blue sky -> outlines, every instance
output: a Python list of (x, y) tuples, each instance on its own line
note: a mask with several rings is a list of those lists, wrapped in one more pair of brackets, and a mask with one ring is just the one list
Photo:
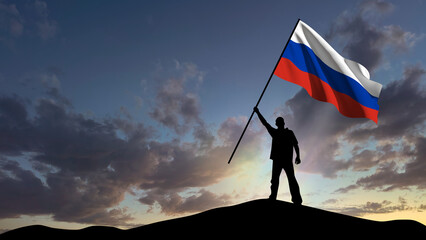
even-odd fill
[[(0, 229), (9, 229), (33, 223), (72, 228), (96, 224), (130, 227), (268, 196), (271, 163), (268, 159), (270, 139), (255, 117), (231, 165), (225, 164), (298, 18), (311, 26), (345, 57), (361, 63), (369, 69), (373, 80), (383, 84), (378, 125), (369, 120), (345, 118), (330, 104), (313, 100), (298, 86), (273, 77), (259, 108), (270, 123), (279, 115), (284, 115), (288, 127), (294, 131), (300, 142), (302, 164), (296, 167), (296, 173), (306, 205), (366, 218), (383, 220), (410, 218), (425, 223), (426, 174), (425, 155), (425, 62), (424, 1), (416, 1), (404, 4), (396, 1), (155, 1), (0, 1), (0, 190)], [(279, 199), (290, 201), (286, 179), (283, 173)]]

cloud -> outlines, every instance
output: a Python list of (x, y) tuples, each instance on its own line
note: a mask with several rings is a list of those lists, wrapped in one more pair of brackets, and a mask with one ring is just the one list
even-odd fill
[(406, 200), (404, 198), (400, 197), (399, 198), (398, 203), (393, 205), (391, 201), (389, 201), (385, 200), (381, 202), (367, 202), (364, 204), (352, 207), (345, 207), (338, 210), (340, 213), (355, 216), (363, 216), (367, 214), (382, 214), (395, 212), (412, 210), (416, 207), (412, 207), (408, 205)]
[(363, 1), (358, 6), (356, 10), (353, 14), (346, 11), (337, 18), (326, 37), (331, 40), (336, 39), (344, 42), (345, 46), (342, 52), (346, 54), (348, 58), (360, 63), (371, 71), (376, 70), (383, 61), (384, 52), (387, 48), (391, 48), (395, 52), (404, 52), (413, 47), (423, 36), (403, 30), (400, 26), (390, 25), (383, 27), (379, 27), (375, 25), (373, 19), (388, 13), (392, 11), (394, 7), (391, 3), (380, 1)]
[[(151, 157), (157, 164), (155, 169), (152, 173), (147, 175), (145, 181), (138, 187), (142, 190), (150, 190), (145, 192), (145, 195), (138, 200), (142, 203), (152, 207), (157, 203), (161, 208), (163, 213), (170, 215), (200, 211), (223, 205), (231, 201), (231, 197), (227, 195), (218, 195), (203, 189), (189, 197), (184, 198), (179, 193), (191, 188), (206, 187), (219, 182), (229, 176), (235, 175), (245, 163), (258, 154), (258, 149), (261, 144), (263, 131), (256, 131), (251, 128), (247, 130), (244, 143), (240, 145), (239, 155), (235, 157), (240, 164), (227, 165), (226, 163), (234, 146), (236, 139), (232, 142), (227, 140), (241, 133), (246, 121), (236, 121), (236, 119), (247, 119), (246, 118), (229, 118), (223, 122), (217, 132), (221, 139), (221, 144), (211, 144), (219, 140), (203, 129), (203, 135), (195, 137), (196, 141), (191, 143), (182, 143), (177, 140), (169, 142), (151, 142), (150, 147)], [(204, 144), (207, 140), (208, 144)], [(200, 131), (200, 129), (194, 131)]]
[(415, 150), (405, 157), (409, 158), (408, 162), (402, 168), (398, 167), (397, 161), (393, 161), (389, 163), (379, 165), (375, 173), (369, 176), (358, 179), (356, 183), (365, 189), (379, 189), (385, 191), (390, 191), (396, 189), (406, 189), (412, 186), (414, 186), (420, 189), (426, 189), (426, 165), (424, 162), (426, 155), (426, 137), (419, 137), (414, 144)]
[[(237, 165), (226, 164), (235, 142), (234, 137), (241, 133), (246, 117), (230, 118), (222, 123), (217, 131), (213, 132), (197, 113), (181, 110), (173, 112), (180, 121), (189, 115), (193, 116), (194, 122), (186, 126), (194, 139), (189, 141), (177, 138), (166, 140), (161, 139), (159, 133), (151, 127), (128, 117), (103, 117), (94, 119), (75, 111), (70, 100), (62, 95), (58, 76), (53, 73), (46, 73), (40, 82), (46, 90), (44, 96), (30, 102), (15, 95), (0, 97), (0, 185), (0, 218), (27, 215), (50, 214), (54, 220), (72, 222), (122, 226), (133, 220), (131, 214), (118, 206), (124, 199), (126, 192), (137, 190), (151, 194), (145, 197), (141, 196), (141, 203), (152, 206), (157, 203), (164, 214), (178, 214), (197, 211), (220, 205), (230, 201), (230, 197), (226, 195), (218, 195), (203, 189), (234, 174), (257, 153), (255, 146), (259, 147), (262, 133), (251, 128), (247, 131), (244, 144), (240, 147), (241, 153), (236, 158), (241, 163)], [(194, 75), (194, 67), (188, 70)], [(161, 103), (153, 107), (162, 107)], [(158, 91), (164, 91), (161, 86)], [(179, 122), (183, 126), (187, 123)]]
[(146, 180), (141, 185), (142, 189), (158, 188), (167, 189), (172, 189), (188, 187), (207, 186), (211, 184), (216, 183), (223, 178), (230, 175), (233, 169), (226, 166), (220, 159), (226, 160), (227, 148), (223, 147), (217, 147), (210, 149), (204, 154), (198, 155), (198, 148), (193, 144), (181, 144), (179, 141), (169, 142), (170, 143), (150, 142), (150, 150), (151, 158), (157, 161), (155, 172), (147, 175)]
[(372, 16), (377, 14), (377, 13), (381, 14), (385, 14), (390, 12), (394, 10), (394, 8), (395, 8), (393, 4), (385, 1), (379, 0), (370, 0), (366, 1), (362, 1), (359, 5), (359, 10), (362, 15), (368, 15)]
[(425, 108), (426, 100), (426, 90), (422, 84), (426, 71), (420, 66), (410, 66), (405, 69), (402, 79), (393, 82), (387, 85), (383, 91), (380, 101), (379, 125), (375, 128), (359, 128), (352, 131), (347, 138), (353, 143), (375, 139), (378, 143), (378, 147), (374, 150), (365, 150), (354, 156), (355, 163), (364, 163), (366, 167), (372, 167), (375, 165), (377, 168), (375, 173), (357, 180), (356, 184), (336, 191), (344, 192), (361, 187), (365, 189), (377, 189), (385, 191), (390, 191), (396, 189), (405, 189), (411, 187), (416, 187), (420, 189), (426, 189), (426, 166), (423, 160), (426, 156), (426, 138), (419, 129), (424, 128), (426, 118), (426, 114), (422, 111), (417, 110)]
[(27, 131), (31, 131), (32, 127), (27, 118), (28, 116), (25, 105), (24, 100), (15, 95), (11, 97), (0, 97), (0, 130), (2, 134), (2, 138), (0, 138), (0, 152), (10, 155), (16, 155), (21, 154), (22, 149), (31, 149), (31, 142), (28, 138)]
[(56, 21), (49, 18), (47, 3), (43, 1), (37, 0), (34, 3), (34, 8), (37, 18), (36, 22), (35, 23), (37, 30), (37, 32), (41, 39), (46, 40), (53, 38), (56, 34), (58, 30), (57, 22)]
[[(302, 89), (292, 98), (286, 102), (284, 109), (277, 109), (277, 111), (289, 112), (286, 121), (297, 137), (301, 150), (303, 164), (299, 167), (300, 171), (320, 174), (325, 177), (335, 178), (341, 174), (371, 170), (376, 172), (359, 179), (356, 183), (337, 189), (335, 193), (343, 193), (360, 188), (390, 191), (395, 189), (416, 187), (424, 189), (425, 168), (422, 164), (424, 133), (418, 129), (424, 128), (426, 114), (418, 109), (425, 109), (426, 91), (422, 82), (426, 70), (420, 65), (409, 65), (405, 67), (401, 78), (384, 86), (379, 101), (379, 121), (378, 126), (365, 119), (354, 119), (343, 117), (332, 105), (314, 100)], [(382, 58), (386, 51), (400, 52), (412, 48), (417, 40), (417, 35), (408, 32), (397, 26), (392, 25), (381, 27), (368, 20), (375, 14), (380, 15), (391, 13), (393, 5), (385, 2), (377, 1), (364, 1), (358, 5), (357, 11), (353, 13), (344, 12), (332, 26), (328, 38), (344, 39), (345, 51), (351, 59), (362, 62), (368, 68), (373, 70), (378, 68), (382, 63)]]
[(174, 215), (178, 214), (198, 212), (207, 210), (216, 207), (225, 205), (230, 203), (231, 196), (225, 194), (220, 196), (206, 190), (202, 189), (201, 190), (187, 198), (181, 197), (178, 193), (174, 192), (165, 192), (157, 190), (155, 191), (151, 191), (145, 196), (140, 198), (139, 201), (144, 204), (153, 205), (156, 201), (161, 207), (162, 212), (168, 215)]
[[(130, 215), (119, 209), (114, 211), (110, 209), (119, 204), (130, 187), (141, 184), (154, 169), (156, 164), (148, 148), (151, 132), (141, 124), (121, 119), (113, 119), (93, 120), (73, 112), (65, 105), (58, 104), (52, 99), (39, 99), (34, 109), (35, 113), (33, 118), (29, 118), (24, 105), (15, 97), (2, 97), (0, 101), (0, 128), (5, 144), (1, 144), (1, 173), (0, 184), (1, 188), (0, 217), (14, 217), (24, 214), (30, 215), (37, 214), (52, 214), (54, 219), (60, 221), (114, 225), (123, 224), (123, 220), (131, 220)], [(29, 160), (33, 170), (25, 170), (17, 163), (27, 153), (32, 153)], [(120, 130), (126, 134), (126, 141), (118, 137), (116, 132)], [(45, 184), (41, 181), (40, 176), (44, 179)]]
[(25, 21), (21, 13), (17, 8), (15, 4), (9, 4), (0, 0), (0, 43), (8, 47), (13, 48), (15, 40), (23, 35), (24, 31), (24, 23)]
[(176, 60), (176, 76), (171, 77), (166, 80), (165, 84), (161, 85), (157, 93), (154, 109), (150, 113), (151, 117), (163, 125), (175, 131), (177, 134), (182, 135), (186, 133), (194, 124), (201, 122), (200, 116), (200, 105), (198, 96), (194, 93), (188, 92), (185, 85), (186, 85), (188, 81), (202, 81), (204, 73), (198, 69), (196, 65), (191, 63), (184, 63), (182, 64)]
[(383, 90), (379, 100), (380, 111), (379, 112), (379, 123), (377, 128), (371, 129), (359, 129), (354, 131), (351, 136), (356, 140), (360, 140), (368, 138), (372, 134), (378, 139), (399, 138), (403, 136), (412, 135), (419, 125), (423, 124), (426, 116), (426, 112), (417, 110), (425, 108), (426, 95), (426, 91), (421, 82), (424, 78), (426, 71), (422, 66), (418, 65), (408, 66), (404, 69), (402, 78), (387, 85)]
[(36, 1), (23, 5), (8, 3), (4, 1), (0, 1), (0, 42), (3, 42), (6, 46), (13, 47), (16, 39), (25, 36), (37, 35), (43, 40), (48, 40), (55, 37), (59, 28), (57, 22), (49, 16), (49, 10), (46, 2), (38, 0), (34, 0)]
[(19, 10), (17, 8), (15, 4), (8, 4), (1, 1), (0, 4), (0, 39), (3, 39), (9, 36), (13, 37), (14, 38), (21, 36), (23, 33), (24, 26), (23, 25), (24, 21)]
[[(81, 115), (72, 112), (63, 105), (57, 105), (53, 99), (40, 99), (36, 105), (34, 118), (30, 119), (22, 102), (16, 97), (2, 97), (0, 101), (0, 116), (1, 120), (0, 128), (6, 144), (1, 144), (2, 148), (0, 153), (2, 165), (0, 183), (2, 191), (1, 216), (15, 217), (22, 214), (52, 214), (55, 220), (87, 223), (118, 224), (120, 219), (131, 219), (125, 214), (120, 214), (116, 211), (107, 210), (116, 205), (124, 199), (124, 195), (132, 179), (119, 177), (125, 172), (115, 172), (108, 169), (112, 163), (121, 160), (120, 155), (140, 154), (132, 158), (143, 156), (144, 148), (134, 145), (131, 153), (126, 152), (130, 148), (128, 143), (118, 138), (115, 133), (121, 126), (108, 121), (100, 122), (86, 118)], [(33, 167), (34, 171), (26, 170), (16, 163), (27, 153), (32, 153), (29, 160)], [(142, 127), (135, 126), (134, 136), (139, 133), (137, 140), (140, 142), (148, 136), (140, 132)], [(41, 175), (47, 186), (40, 180)], [(10, 208), (11, 202), (16, 207)], [(33, 173), (38, 171), (38, 177)]]
[[(0, 218), (20, 217), (18, 215), (36, 215), (53, 214), (55, 220), (72, 222), (89, 223), (108, 225), (123, 225), (127, 221), (133, 219), (122, 209), (118, 209), (106, 210), (106, 206), (110, 205), (109, 201), (115, 201), (114, 197), (118, 195), (108, 187), (92, 186), (90, 187), (79, 178), (77, 176), (60, 172), (47, 177), (48, 187), (45, 186), (39, 178), (35, 176), (33, 172), (28, 170), (23, 170), (16, 162), (4, 160), (1, 162), (0, 180), (1, 196), (0, 205), (2, 209), (0, 212)], [(87, 182), (93, 184), (92, 180)], [(104, 194), (108, 194), (107, 198)]]
[(9, 161), (4, 158), (0, 158), (0, 190), (0, 203), (1, 209), (0, 214), (0, 218), (6, 218), (17, 217), (22, 214), (30, 215), (45, 214), (49, 212), (49, 206), (41, 203), (47, 203), (49, 200), (49, 195), (46, 188), (42, 184), (41, 180), (34, 176), (32, 172), (27, 170), (23, 170), (16, 162)]
[(71, 101), (61, 94), (61, 83), (59, 79), (58, 78), (58, 74), (60, 71), (60, 69), (56, 69), (53, 68), (49, 69), (48, 73), (42, 74), (41, 73), (40, 80), (42, 84), (46, 90), (46, 94), (50, 97), (55, 100), (57, 104), (63, 104), (67, 106), (72, 107), (72, 105)]
[(339, 202), (339, 200), (337, 199), (331, 198), (333, 199), (328, 199), (323, 202), (322, 201), (322, 205), (333, 205)]
[(353, 185), (350, 185), (346, 187), (340, 188), (334, 191), (333, 193), (343, 193), (343, 194), (355, 189), (358, 189), (358, 186), (355, 184), (351, 184)]
[(350, 163), (337, 158), (339, 154), (339, 149), (342, 143), (341, 139), (349, 129), (356, 125), (366, 122), (364, 119), (352, 119), (341, 116), (337, 110), (332, 105), (317, 101), (313, 99), (302, 89), (292, 98), (286, 102), (286, 106), (291, 113), (285, 119), (287, 124), (294, 132), (299, 142), (303, 164), (300, 165), (299, 170), (312, 173), (319, 173), (326, 177), (335, 178), (338, 171), (349, 169)]
[[(379, 124), (375, 125), (363, 119), (349, 119), (342, 116), (331, 106), (312, 99), (302, 90), (286, 103), (287, 106), (292, 113), (289, 117), (289, 125), (294, 131), (299, 140), (304, 163), (299, 169), (306, 172), (319, 173), (326, 177), (336, 177), (338, 172), (348, 171), (365, 171), (376, 167), (376, 172), (369, 176), (360, 178), (355, 185), (351, 185), (346, 188), (341, 188), (335, 191), (341, 193), (361, 187), (368, 189), (379, 189), (388, 191), (398, 188), (416, 187), (424, 189), (426, 180), (426, 168), (422, 162), (424, 158), (425, 138), (419, 130), (423, 128), (426, 120), (426, 114), (418, 109), (425, 109), (426, 97), (426, 91), (421, 83), (426, 71), (420, 66), (407, 66), (401, 79), (393, 82), (384, 87), (379, 102), (380, 107), (379, 116)], [(340, 156), (340, 149), (345, 147), (352, 148), (351, 155), (347, 157)], [(302, 119), (297, 122), (293, 119)], [(373, 143), (374, 149), (370, 148)]]
[[(142, 184), (142, 189), (157, 187), (164, 189), (168, 189), (188, 187), (202, 187), (217, 183), (222, 179), (235, 173), (236, 169), (235, 165), (229, 165), (225, 164), (233, 148), (235, 142), (216, 145), (206, 149), (196, 143), (182, 143), (177, 140), (169, 142), (160, 142), (152, 141), (150, 144), (151, 157), (155, 159), (158, 164), (155, 173), (150, 175), (147, 181)], [(257, 132), (252, 130), (248, 130), (245, 137), (245, 142), (240, 151), (243, 155), (239, 156), (256, 156), (256, 150), (255, 146), (259, 147), (262, 138), (261, 137), (262, 132)], [(222, 136), (227, 135), (232, 135), (239, 130), (243, 125), (238, 125), (238, 128), (225, 130), (228, 122), (233, 120), (230, 118), (224, 122), (218, 132), (221, 132)], [(241, 161), (248, 161), (243, 158), (241, 157)]]

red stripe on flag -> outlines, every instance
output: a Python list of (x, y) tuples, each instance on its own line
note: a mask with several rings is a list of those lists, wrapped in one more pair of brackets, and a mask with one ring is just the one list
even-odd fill
[(377, 123), (378, 119), (378, 111), (364, 106), (359, 103), (349, 96), (343, 93), (338, 92), (331, 88), (329, 84), (321, 80), (320, 78), (313, 74), (302, 71), (293, 64), (289, 59), (281, 58), (274, 74), (282, 79), (298, 85), (304, 88), (310, 96), (317, 100), (330, 103), (334, 105), (342, 115), (354, 118), (367, 118), (372, 120)]

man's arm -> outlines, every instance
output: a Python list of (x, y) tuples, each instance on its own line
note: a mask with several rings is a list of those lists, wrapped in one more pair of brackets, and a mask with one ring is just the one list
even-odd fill
[(294, 148), (296, 152), (296, 155), (295, 164), (300, 164), (301, 162), (300, 158), (299, 147), (297, 143), (296, 145), (295, 143)]
[(295, 136), (293, 131), (290, 130), (292, 138), (293, 138), (293, 146), (295, 150), (296, 154), (295, 164), (300, 164), (301, 162), (300, 157), (300, 153), (298, 143), (296, 136)]
[(272, 128), (273, 129), (272, 127), (265, 119), (262, 115), (257, 107), (255, 107), (253, 108), (254, 112), (256, 112), (259, 118), (259, 119), (263, 125), (267, 128), (268, 132), (272, 133), (271, 132)]

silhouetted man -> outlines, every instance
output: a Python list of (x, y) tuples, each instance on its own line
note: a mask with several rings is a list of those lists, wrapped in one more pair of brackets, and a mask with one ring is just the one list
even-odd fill
[(300, 205), (302, 201), (298, 184), (294, 172), (294, 168), (292, 163), (293, 157), (293, 147), (295, 150), (297, 155), (295, 160), (295, 164), (300, 164), (301, 161), (299, 151), (298, 142), (293, 132), (287, 128), (284, 128), (285, 124), (283, 117), (278, 117), (275, 123), (278, 128), (276, 129), (271, 126), (264, 118), (256, 106), (254, 109), (263, 125), (265, 126), (272, 138), (272, 144), (270, 157), (273, 161), (271, 185), (271, 194), (268, 199), (274, 200), (276, 199), (279, 185), (279, 179), (282, 169), (285, 170), (288, 180), (293, 203)]

